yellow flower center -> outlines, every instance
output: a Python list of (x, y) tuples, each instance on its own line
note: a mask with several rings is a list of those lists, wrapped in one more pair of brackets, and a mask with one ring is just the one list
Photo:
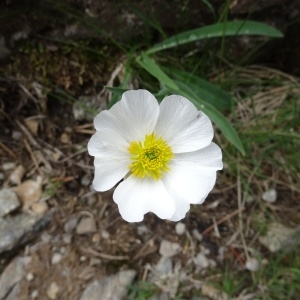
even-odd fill
[(161, 178), (163, 172), (167, 172), (170, 170), (168, 166), (169, 161), (174, 157), (172, 149), (161, 137), (158, 137), (153, 133), (145, 136), (145, 140), (142, 142), (138, 142), (134, 141), (130, 143), (128, 149), (131, 155), (132, 164), (129, 166), (131, 173), (135, 176), (140, 178), (149, 177), (153, 178), (157, 180)]

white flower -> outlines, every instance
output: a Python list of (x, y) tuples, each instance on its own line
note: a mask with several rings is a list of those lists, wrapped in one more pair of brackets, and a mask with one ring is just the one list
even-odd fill
[(213, 129), (210, 119), (202, 112), (198, 111), (194, 105), (184, 97), (175, 95), (166, 97), (160, 105), (152, 94), (145, 90), (127, 91), (122, 95), (122, 99), (109, 110), (103, 111), (98, 114), (94, 121), (96, 132), (89, 141), (88, 148), (90, 155), (95, 156), (95, 176), (93, 184), (96, 191), (105, 191), (110, 189), (124, 178), (114, 191), (113, 198), (118, 205), (120, 213), (127, 222), (137, 222), (142, 221), (145, 213), (152, 212), (162, 219), (177, 221), (183, 219), (190, 208), (190, 204), (202, 204), (216, 182), (216, 171), (223, 168), (221, 149), (215, 144), (211, 142), (213, 137)]

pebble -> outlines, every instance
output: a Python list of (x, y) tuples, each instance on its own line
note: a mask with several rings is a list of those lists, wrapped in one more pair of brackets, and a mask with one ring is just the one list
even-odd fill
[(247, 269), (252, 272), (255, 272), (259, 270), (259, 263), (257, 259), (253, 257), (251, 258), (250, 258), (247, 260), (245, 265), (246, 269)]
[(25, 169), (22, 165), (18, 165), (13, 171), (10, 175), (9, 178), (10, 182), (15, 185), (20, 185), (23, 177), (25, 173)]
[(59, 291), (59, 287), (56, 282), (52, 282), (48, 288), (46, 292), (47, 296), (52, 300), (58, 299), (57, 298), (57, 296)]
[(12, 133), (12, 138), (17, 141), (20, 140), (21, 136), (22, 138), (22, 133), (19, 131), (14, 130)]
[(33, 290), (31, 293), (31, 298), (36, 299), (39, 295), (39, 294), (38, 290)]
[(150, 232), (150, 231), (145, 225), (141, 225), (137, 227), (137, 234), (140, 236), (144, 236), (145, 234), (149, 234)]
[(194, 259), (194, 263), (201, 268), (204, 269), (208, 268), (210, 264), (209, 260), (204, 254), (200, 253), (198, 253), (196, 257)]
[(193, 229), (192, 231), (192, 235), (200, 242), (201, 242), (203, 238), (202, 234), (200, 234), (200, 233), (197, 229)]
[(70, 244), (72, 241), (72, 236), (73, 235), (69, 234), (65, 233), (67, 234), (63, 234), (62, 238), (64, 243), (66, 244)]
[(159, 250), (159, 254), (164, 257), (171, 257), (179, 253), (179, 252), (181, 248), (179, 244), (178, 243), (174, 243), (167, 240), (162, 240)]
[(186, 225), (184, 223), (180, 222), (178, 222), (175, 226), (175, 230), (177, 235), (182, 235), (184, 234), (186, 229)]
[(78, 222), (78, 217), (73, 216), (73, 217), (70, 218), (64, 225), (64, 231), (67, 233), (72, 233), (76, 227)]
[(89, 174), (85, 174), (81, 179), (81, 185), (85, 186), (89, 186), (91, 183), (91, 176)]
[(104, 230), (102, 230), (101, 233), (101, 237), (104, 239), (109, 239), (110, 235), (108, 231)]
[(161, 276), (166, 275), (171, 273), (173, 269), (172, 262), (171, 258), (169, 257), (161, 257), (157, 264), (156, 263), (155, 269), (156, 273)]
[(0, 217), (2, 217), (8, 214), (20, 206), (20, 203), (18, 199), (17, 195), (13, 189), (4, 189), (0, 190)]
[(28, 281), (32, 281), (34, 279), (34, 275), (32, 273), (28, 273), (26, 276), (26, 280)]
[(39, 177), (37, 181), (32, 180), (28, 180), (24, 182), (15, 188), (15, 191), (20, 201), (23, 205), (23, 209), (25, 210), (29, 208), (36, 202), (41, 198), (42, 192), (41, 186), (42, 184), (42, 179), (40, 178)]
[(15, 168), (16, 164), (17, 163), (11, 162), (6, 162), (8, 163), (5, 163), (2, 165), (2, 169), (3, 171), (7, 171)]
[(96, 229), (96, 224), (94, 219), (90, 217), (86, 217), (82, 218), (76, 228), (77, 235), (78, 234), (82, 235), (85, 234), (92, 233), (96, 232), (97, 228)]
[(60, 262), (62, 258), (62, 254), (58, 253), (54, 253), (52, 257), (51, 262), (53, 265), (56, 264), (60, 263)]
[(279, 223), (273, 222), (268, 226), (268, 230), (265, 236), (263, 236), (259, 237), (259, 241), (266, 247), (268, 248), (270, 252), (276, 252), (282, 249), (283, 250), (287, 252), (293, 250), (296, 246), (300, 244), (300, 241), (298, 236), (300, 235), (300, 226), (297, 227), (293, 229), (285, 226)]
[(277, 198), (277, 193), (275, 189), (271, 189), (267, 191), (262, 194), (262, 199), (266, 201), (267, 202), (271, 203), (275, 203)]
[(47, 212), (49, 208), (46, 202), (44, 201), (35, 203), (31, 206), (31, 210), (37, 214), (43, 215)]
[(224, 292), (218, 289), (218, 288), (208, 284), (203, 284), (201, 288), (201, 291), (203, 295), (209, 297), (209, 299), (214, 300), (227, 300), (229, 299), (228, 295)]
[(101, 295), (101, 300), (120, 300), (125, 299), (128, 292), (127, 288), (132, 282), (137, 272), (133, 270), (124, 270), (126, 271), (121, 271), (115, 275), (104, 278), (100, 280), (96, 280), (89, 284), (82, 294), (79, 300), (100, 300), (99, 295)]

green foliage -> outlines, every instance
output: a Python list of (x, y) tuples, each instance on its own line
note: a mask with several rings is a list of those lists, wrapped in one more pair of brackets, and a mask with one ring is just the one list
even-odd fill
[[(231, 109), (231, 105), (232, 101), (231, 96), (217, 86), (205, 80), (187, 72), (172, 69), (166, 66), (161, 67), (155, 58), (150, 57), (149, 55), (168, 48), (176, 47), (180, 45), (214, 37), (221, 37), (243, 35), (262, 35), (268, 37), (282, 37), (282, 33), (275, 29), (267, 25), (261, 23), (250, 21), (234, 21), (228, 22), (218, 23), (211, 25), (184, 32), (167, 39), (153, 47), (141, 53), (135, 57), (135, 61), (147, 72), (157, 79), (165, 93), (173, 93), (184, 96), (194, 103), (197, 108), (207, 114), (230, 142), (244, 155), (245, 150), (237, 132), (226, 118), (220, 113)], [(113, 99), (112, 103), (116, 103), (116, 99), (119, 98), (120, 90), (110, 90), (117, 93)], [(118, 87), (123, 88), (127, 86), (123, 83)]]
[(170, 48), (176, 47), (180, 45), (197, 41), (204, 39), (221, 37), (228, 36), (253, 35), (260, 35), (268, 37), (283, 37), (282, 33), (274, 28), (265, 24), (259, 22), (249, 21), (232, 21), (230, 22), (218, 23), (211, 25), (205, 26), (191, 30), (183, 32), (165, 40), (146, 51), (147, 54), (151, 54), (156, 52)]

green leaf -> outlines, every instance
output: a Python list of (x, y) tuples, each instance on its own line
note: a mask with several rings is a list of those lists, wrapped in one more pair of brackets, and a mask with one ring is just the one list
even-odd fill
[(123, 93), (127, 91), (128, 90), (123, 88), (117, 87), (118, 88), (114, 87), (111, 87), (105, 86), (105, 88), (114, 94), (118, 96), (122, 96)]
[(223, 111), (227, 110), (231, 108), (232, 99), (231, 96), (224, 91), (216, 85), (209, 82), (199, 77), (186, 72), (172, 69), (168, 68), (164, 68), (167, 74), (168, 74), (176, 80), (180, 81), (188, 86), (203, 102), (211, 105), (218, 109), (218, 110)]
[(173, 91), (171, 92), (179, 94), (190, 100), (197, 108), (205, 113), (216, 125), (221, 131), (226, 138), (245, 156), (245, 151), (241, 141), (236, 131), (232, 126), (228, 120), (217, 110), (211, 105), (206, 103), (200, 98), (185, 84), (179, 81), (174, 81), (180, 89), (180, 91)]
[(194, 42), (203, 39), (221, 37), (227, 36), (250, 35), (260, 35), (270, 37), (283, 37), (282, 33), (276, 29), (270, 26), (263, 23), (252, 21), (232, 21), (230, 22), (218, 23), (187, 31), (181, 33), (169, 38), (149, 49), (146, 53), (149, 54), (180, 45), (187, 43)]
[(178, 90), (177, 86), (171, 78), (159, 67), (154, 60), (144, 53), (143, 53), (137, 58), (137, 62), (148, 72), (156, 78), (163, 84), (167, 87), (174, 90)]

